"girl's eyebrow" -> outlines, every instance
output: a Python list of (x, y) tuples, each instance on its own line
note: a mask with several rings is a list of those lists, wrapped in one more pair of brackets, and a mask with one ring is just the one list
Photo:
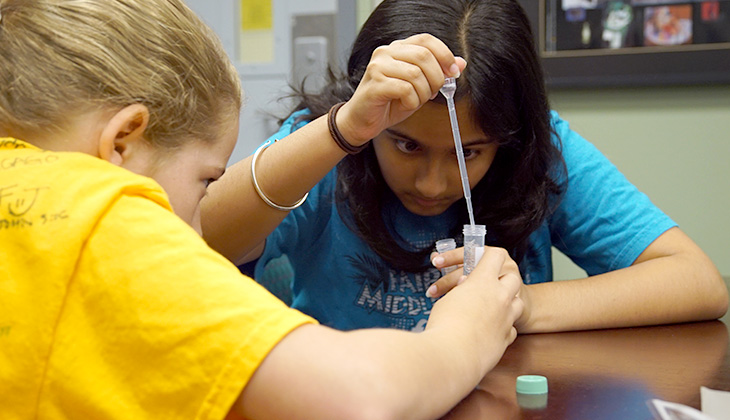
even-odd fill
[(393, 137), (398, 137), (404, 140), (410, 141), (420, 145), (419, 141), (393, 128), (388, 128), (384, 130)]
[[(397, 137), (403, 140), (409, 141), (417, 144), (420, 146), (421, 144), (418, 140), (414, 138), (391, 127), (385, 130), (388, 134), (394, 137)], [(474, 139), (468, 142), (462, 142), (462, 147), (470, 147), (478, 145), (486, 145), (494, 143), (489, 139), (487, 137)]]

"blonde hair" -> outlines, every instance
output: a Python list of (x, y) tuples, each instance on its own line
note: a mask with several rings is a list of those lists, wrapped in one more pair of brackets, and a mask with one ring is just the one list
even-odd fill
[(186, 141), (197, 140), (210, 141), (218, 135), (223, 123), (241, 108), (241, 89), (238, 75), (214, 33), (181, 0), (0, 0), (0, 130), (8, 135), (45, 133), (63, 127), (74, 113), (107, 107), (118, 108), (137, 103), (147, 106), (150, 112), (150, 121), (144, 137), (155, 146), (175, 147)]

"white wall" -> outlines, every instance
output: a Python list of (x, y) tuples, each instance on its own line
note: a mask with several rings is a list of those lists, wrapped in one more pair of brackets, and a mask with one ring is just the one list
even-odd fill
[(265, 63), (244, 63), (239, 56), (240, 14), (240, 4), (238, 0), (185, 0), (187, 5), (202, 17), (204, 21), (216, 31), (229, 55), (239, 71), (245, 96), (245, 103), (241, 114), (238, 144), (234, 150), (229, 163), (233, 163), (250, 155), (256, 147), (277, 130), (278, 125), (276, 118), (285, 114), (290, 108), (290, 104), (278, 99), (287, 94), (292, 65), (292, 18), (296, 15), (337, 13), (337, 0), (272, 0), (273, 12), (273, 30), (271, 35), (273, 43), (273, 60)]

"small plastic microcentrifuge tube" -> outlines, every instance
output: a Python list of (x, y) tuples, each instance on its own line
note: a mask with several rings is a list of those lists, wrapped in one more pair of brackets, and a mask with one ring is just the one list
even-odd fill
[[(452, 238), (442, 239), (437, 241), (435, 245), (436, 245), (436, 249), (439, 254), (451, 250), (456, 249), (456, 241)], [(452, 266), (445, 267), (441, 269), (442, 276), (447, 274), (458, 267), (454, 265)]]
[(464, 241), (464, 256), (463, 275), (469, 275), (481, 258), (484, 252), (486, 229), (486, 225), (464, 225), (463, 229)]

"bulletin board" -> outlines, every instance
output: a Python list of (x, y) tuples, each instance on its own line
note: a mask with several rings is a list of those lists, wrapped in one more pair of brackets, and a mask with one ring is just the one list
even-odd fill
[(730, 84), (730, 0), (520, 0), (531, 21), (539, 54), (542, 60), (548, 87), (646, 86), (667, 85)]

